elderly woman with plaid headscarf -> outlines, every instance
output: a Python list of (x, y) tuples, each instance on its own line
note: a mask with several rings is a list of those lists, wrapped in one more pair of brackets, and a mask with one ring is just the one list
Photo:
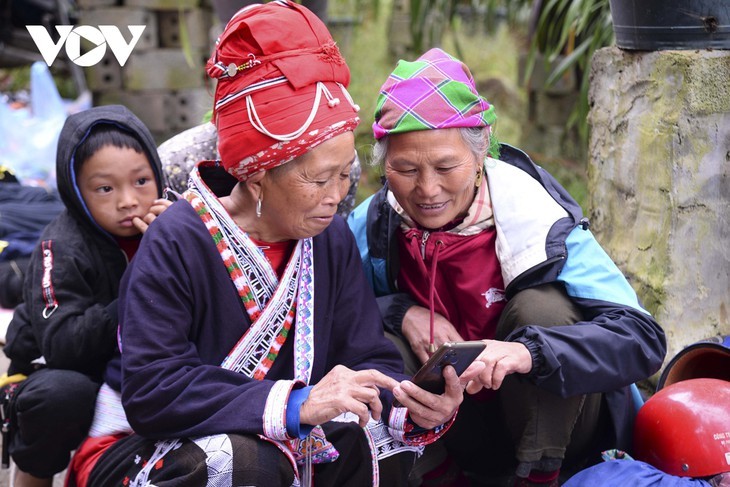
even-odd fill
[[(348, 220), (358, 242), (365, 272), (378, 298), (388, 332), (400, 347), (409, 370), (424, 362), (435, 347), (447, 341), (482, 340), (487, 346), (476, 362), (483, 368), (470, 384), (456, 421), (443, 440), (427, 448), (427, 455), (416, 464), (424, 485), (465, 485), (464, 476), (476, 476), (489, 482), (501, 477), (509, 485), (557, 485), (560, 476), (587, 461), (598, 460), (601, 446), (629, 445), (633, 412), (629, 385), (658, 371), (666, 350), (663, 331), (641, 305), (628, 282), (593, 237), (577, 203), (545, 170), (535, 165), (526, 154), (510, 146), (498, 144), (491, 131), (496, 120), (493, 106), (477, 93), (470, 71), (463, 63), (439, 49), (432, 49), (413, 62), (400, 61), (381, 89), (376, 106), (374, 159), (385, 167), (386, 186), (352, 212)], [(417, 408), (416, 399), (407, 399), (403, 405)]]
[[(454, 373), (447, 378), (448, 393), (437, 396), (403, 381), (401, 356), (385, 335), (375, 299), (363, 275), (354, 239), (345, 222), (335, 212), (348, 187), (358, 109), (346, 91), (350, 72), (324, 24), (306, 8), (286, 0), (242, 8), (225, 27), (208, 62), (207, 72), (217, 80), (213, 117), (219, 136), (220, 161), (201, 161), (192, 172), (186, 192), (151, 226), (122, 282), (119, 301), (121, 369), (110, 367), (101, 391), (91, 433), (74, 458), (68, 485), (181, 486), (282, 486), (297, 485), (340, 486), (405, 485), (416, 455), (448, 429), (463, 398), (463, 387)], [(426, 405), (411, 408), (392, 406), (396, 398)]]

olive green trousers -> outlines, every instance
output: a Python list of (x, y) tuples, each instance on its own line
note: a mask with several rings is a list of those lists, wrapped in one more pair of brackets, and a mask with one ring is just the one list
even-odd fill
[[(524, 376), (514, 374), (506, 377), (500, 389), (471, 396), (467, 395), (459, 410), (456, 421), (442, 439), (427, 448), (426, 454), (416, 462), (415, 474), (423, 473), (440, 464), (448, 455), (466, 472), (481, 479), (514, 474), (525, 478), (531, 470), (552, 471), (563, 468), (578, 469), (599, 459), (603, 434), (610, 424), (609, 414), (603, 404), (603, 394), (596, 394), (562, 397), (540, 388)], [(583, 319), (581, 312), (558, 282), (520, 291), (507, 304), (498, 324), (496, 339), (503, 339), (515, 330), (528, 325), (545, 327), (572, 325)], [(396, 344), (404, 358), (406, 373), (414, 373), (421, 365), (404, 339), (388, 335)]]

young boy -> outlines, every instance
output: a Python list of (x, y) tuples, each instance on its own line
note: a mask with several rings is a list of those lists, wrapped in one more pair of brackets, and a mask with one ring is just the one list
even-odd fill
[(9, 405), (10, 436), (2, 440), (18, 468), (14, 486), (51, 486), (53, 475), (66, 469), (71, 452), (86, 435), (92, 420), (97, 392), (102, 381), (118, 384), (120, 377), (102, 377), (108, 361), (119, 358), (117, 346), (117, 300), (120, 280), (147, 227), (171, 202), (162, 199), (163, 180), (161, 166), (153, 138), (142, 122), (123, 106), (101, 106), (72, 115), (66, 121), (59, 138), (57, 157), (57, 185), (65, 210), (47, 226), (33, 255), (24, 284), (22, 304), (17, 308), (9, 328), (5, 353), (12, 361), (7, 375), (22, 374), (29, 377), (18, 384)]

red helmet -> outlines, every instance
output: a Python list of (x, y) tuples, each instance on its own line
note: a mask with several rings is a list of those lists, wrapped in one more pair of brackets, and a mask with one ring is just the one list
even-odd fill
[(657, 390), (674, 383), (693, 378), (715, 378), (730, 381), (730, 335), (724, 337), (720, 336), (705, 339), (687, 346), (675, 355), (669, 362), (660, 376), (657, 386)]
[(649, 463), (663, 472), (682, 477), (706, 477), (730, 471), (730, 381), (711, 378), (692, 378), (667, 385), (648, 399), (638, 413), (634, 431), (634, 446), (636, 459)]

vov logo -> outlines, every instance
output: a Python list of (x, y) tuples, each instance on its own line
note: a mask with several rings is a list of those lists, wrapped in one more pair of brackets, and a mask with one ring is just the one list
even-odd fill
[[(59, 35), (59, 40), (55, 43), (44, 26), (36, 25), (27, 25), (27, 29), (48, 66), (52, 65), (64, 44), (68, 58), (77, 65), (83, 67), (95, 66), (105, 55), (107, 46), (109, 47), (121, 66), (124, 66), (130, 55), (145, 29), (146, 25), (132, 25), (127, 27), (132, 36), (131, 40), (128, 44), (118, 27), (110, 25), (101, 25), (97, 28), (89, 25), (74, 26), (68, 25), (56, 25), (55, 29)], [(81, 53), (81, 42), (82, 38), (95, 46), (85, 53)]]

